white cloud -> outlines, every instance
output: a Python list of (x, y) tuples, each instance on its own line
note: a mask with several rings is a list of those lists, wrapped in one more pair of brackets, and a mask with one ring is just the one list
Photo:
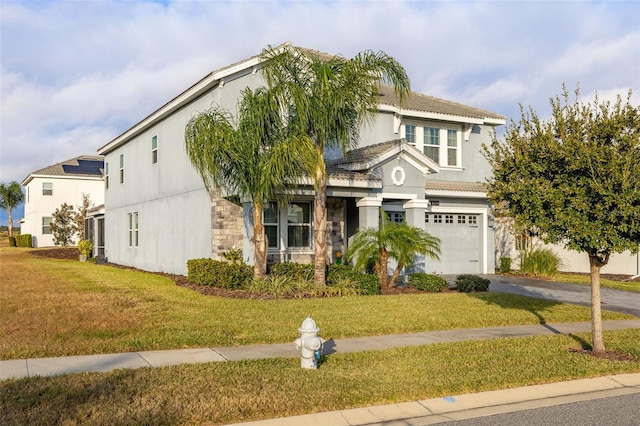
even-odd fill
[(468, 104), (513, 117), (518, 114), (518, 102), (543, 111), (548, 110), (548, 98), (560, 92), (563, 81), (572, 89), (579, 82), (585, 98), (597, 91), (602, 99), (632, 88), (640, 92), (640, 2), (544, 2), (286, 1), (205, 1), (143, 2), (104, 1), (96, 2), (4, 2), (0, 3), (2, 38), (0, 180), (21, 180), (29, 171), (84, 153), (90, 154), (204, 76), (208, 72), (258, 53), (262, 48), (289, 40), (298, 45), (348, 56), (365, 49), (383, 50), (395, 57), (407, 68), (414, 90)]

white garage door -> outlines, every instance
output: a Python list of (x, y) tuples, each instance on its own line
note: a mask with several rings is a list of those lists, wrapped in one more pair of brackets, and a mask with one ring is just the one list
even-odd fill
[[(425, 218), (426, 231), (441, 240), (441, 253), (439, 261), (427, 260), (427, 272), (435, 272), (445, 274), (453, 274), (468, 273), (479, 274), (483, 272), (482, 257), (482, 242), (480, 226), (481, 222), (480, 215), (447, 213), (426, 213)], [(432, 263), (434, 268), (430, 270)]]

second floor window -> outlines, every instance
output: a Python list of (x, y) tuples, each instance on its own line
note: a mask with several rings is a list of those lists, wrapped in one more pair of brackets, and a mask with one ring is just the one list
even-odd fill
[(447, 132), (447, 166), (458, 166), (457, 154), (458, 148), (457, 135), (457, 131), (448, 129)]
[(109, 163), (105, 163), (105, 189), (108, 189), (109, 187)]
[(48, 182), (44, 182), (42, 188), (42, 195), (47, 196), (52, 196), (53, 194), (53, 183)]
[(406, 125), (405, 128), (405, 138), (407, 142), (411, 144), (415, 144), (416, 140), (415, 133), (415, 129), (416, 129), (414, 125)]
[(156, 164), (158, 161), (158, 135), (154, 135), (152, 138), (151, 143), (151, 154), (152, 164)]
[(432, 159), (435, 163), (439, 163), (440, 155), (439, 156), (440, 146), (440, 140), (439, 135), (440, 129), (432, 127), (425, 127), (424, 130), (423, 147), (423, 151), (426, 156)]
[(119, 174), (120, 176), (120, 182), (121, 184), (124, 183), (124, 154), (120, 154), (119, 160), (120, 164)]

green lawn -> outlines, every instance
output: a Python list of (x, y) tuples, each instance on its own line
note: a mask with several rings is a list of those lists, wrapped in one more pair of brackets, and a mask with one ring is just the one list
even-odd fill
[[(601, 277), (601, 287), (640, 293), (640, 282), (638, 281), (627, 282), (615, 281)], [(590, 285), (590, 276), (586, 275), (582, 275), (565, 273), (558, 273), (552, 280), (562, 283), (573, 283), (577, 284)]]
[[(581, 347), (576, 339), (588, 339), (587, 334), (575, 336), (546, 336), (439, 344), (376, 351), (329, 355), (316, 370), (302, 370), (296, 358), (235, 362), (226, 362), (114, 371), (107, 373), (76, 374), (53, 378), (32, 378), (0, 382), (0, 411), (5, 425), (42, 424), (93, 424), (100, 425), (123, 424), (149, 425), (166, 424), (220, 424), (382, 404), (387, 404), (467, 393), (622, 373), (640, 373), (640, 362), (609, 361), (567, 350)], [(605, 340), (610, 348), (640, 357), (640, 328), (620, 331), (605, 332)]]
[[(317, 371), (302, 370), (297, 358), (199, 364), (50, 377), (0, 381), (0, 411), (3, 425), (37, 424), (219, 424), (414, 400), (611, 374), (640, 372), (640, 362), (610, 361), (571, 351), (590, 341), (588, 333), (571, 336), (546, 336), (439, 344), (358, 353), (334, 354), (323, 359)], [(32, 257), (27, 249), (0, 248), (0, 261), (3, 267), (0, 283), (0, 358), (7, 359), (162, 349), (293, 342), (298, 336), (297, 328), (308, 314), (314, 316), (325, 339), (437, 330), (508, 325), (589, 321), (589, 308), (500, 293), (459, 294), (454, 293), (291, 300), (242, 300), (207, 296), (175, 285), (170, 279), (154, 274), (77, 262)], [(607, 349), (640, 357), (640, 328), (605, 332)], [(633, 316), (603, 311), (603, 319), (625, 319)]]
[[(502, 326), (507, 325), (588, 321), (591, 315), (588, 308), (507, 294), (493, 293), (466, 294), (452, 293), (289, 300), (255, 300), (233, 299), (208, 296), (177, 286), (168, 278), (154, 274), (86, 263), (38, 258), (28, 255), (28, 249), (4, 249), (0, 250), (5, 271), (0, 288), (3, 298), (0, 308), (0, 358), (9, 359), (183, 348), (291, 342), (297, 338), (297, 329), (306, 315), (312, 315), (321, 329), (321, 335), (326, 339), (450, 329)], [(624, 319), (632, 316), (604, 311), (603, 319)]]

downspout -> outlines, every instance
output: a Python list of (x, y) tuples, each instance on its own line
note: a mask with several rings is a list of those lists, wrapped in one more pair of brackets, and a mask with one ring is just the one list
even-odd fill
[(636, 254), (637, 264), (637, 266), (636, 275), (633, 276), (625, 280), (622, 280), (625, 282), (634, 280), (639, 277), (640, 277), (640, 252)]

